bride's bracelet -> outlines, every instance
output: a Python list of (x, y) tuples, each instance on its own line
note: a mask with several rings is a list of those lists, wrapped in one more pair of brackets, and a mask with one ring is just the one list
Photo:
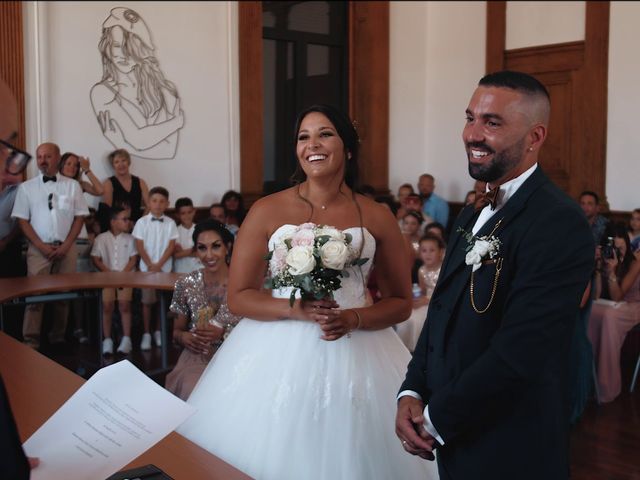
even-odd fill
[(354, 309), (351, 309), (352, 312), (356, 315), (357, 319), (357, 325), (354, 330), (358, 330), (361, 328), (362, 324), (362, 318), (358, 311)]

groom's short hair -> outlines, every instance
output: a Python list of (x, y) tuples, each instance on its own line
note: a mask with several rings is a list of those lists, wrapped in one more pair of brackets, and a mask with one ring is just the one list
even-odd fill
[(531, 120), (535, 122), (541, 122), (548, 125), (550, 110), (550, 97), (547, 89), (539, 80), (528, 74), (516, 71), (504, 70), (488, 74), (479, 81), (478, 86), (487, 87), (494, 87), (511, 89), (516, 91), (529, 99), (533, 107)]

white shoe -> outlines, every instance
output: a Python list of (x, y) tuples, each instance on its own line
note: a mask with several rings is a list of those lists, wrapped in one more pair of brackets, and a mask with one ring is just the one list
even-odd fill
[(110, 338), (106, 338), (103, 340), (102, 347), (102, 354), (105, 355), (112, 355), (113, 353), (113, 340)]
[(161, 332), (158, 330), (157, 329), (154, 333), (154, 338), (155, 344), (159, 347), (163, 346), (162, 345), (162, 339)]
[(144, 333), (142, 337), (141, 343), (140, 346), (141, 350), (146, 351), (150, 350), (151, 348), (151, 335), (148, 333)]
[(123, 336), (118, 347), (117, 352), (126, 355), (130, 353), (132, 349), (132, 343), (130, 337), (126, 336)]

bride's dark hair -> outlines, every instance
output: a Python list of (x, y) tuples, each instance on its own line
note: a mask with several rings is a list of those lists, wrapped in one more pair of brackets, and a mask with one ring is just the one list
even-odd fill
[[(301, 124), (303, 120), (309, 113), (316, 112), (321, 113), (329, 119), (335, 128), (345, 147), (345, 158), (344, 181), (346, 185), (353, 189), (358, 185), (358, 168), (359, 138), (356, 130), (347, 114), (340, 110), (330, 105), (324, 104), (316, 104), (306, 108), (299, 113), (296, 122), (294, 132), (294, 145), (297, 144), (297, 139)], [(296, 169), (290, 180), (295, 184), (300, 184), (306, 180), (306, 175), (299, 162), (297, 163)]]

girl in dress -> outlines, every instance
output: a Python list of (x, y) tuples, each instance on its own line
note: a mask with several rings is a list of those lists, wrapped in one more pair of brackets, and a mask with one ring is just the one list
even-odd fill
[(177, 281), (170, 310), (178, 315), (174, 322), (173, 337), (174, 343), (184, 348), (173, 371), (166, 376), (165, 388), (184, 400), (188, 398), (213, 355), (238, 322), (240, 318), (230, 313), (226, 302), (227, 293), (228, 263), (233, 237), (220, 222), (209, 219), (195, 225), (193, 233), (193, 248), (204, 268), (196, 270), (182, 277)]
[[(238, 235), (231, 266), (228, 293), (229, 308), (244, 317), (213, 358), (188, 400), (198, 411), (177, 430), (184, 436), (255, 478), (280, 480), (289, 479), (437, 479), (436, 465), (408, 455), (394, 433), (396, 395), (410, 355), (390, 326), (408, 316), (411, 310), (409, 271), (404, 252), (396, 247), (403, 241), (395, 219), (387, 208), (352, 191), (357, 175), (358, 137), (348, 117), (331, 107), (318, 105), (301, 112), (295, 129), (298, 164), (295, 186), (259, 200), (251, 208)], [(367, 261), (360, 267), (350, 267), (333, 299), (289, 301), (290, 289), (264, 291), (265, 256), (277, 240), (305, 222), (335, 226), (353, 236), (352, 244)], [(383, 299), (372, 305), (366, 291), (367, 276), (375, 259)]]
[(418, 270), (418, 278), (420, 290), (420, 295), (414, 298), (411, 316), (405, 321), (396, 326), (396, 331), (404, 343), (410, 351), (414, 350), (419, 336), (424, 324), (426, 318), (429, 302), (435, 288), (442, 264), (446, 247), (443, 240), (438, 236), (432, 233), (427, 233), (421, 239), (419, 243), (419, 256), (422, 263)]

